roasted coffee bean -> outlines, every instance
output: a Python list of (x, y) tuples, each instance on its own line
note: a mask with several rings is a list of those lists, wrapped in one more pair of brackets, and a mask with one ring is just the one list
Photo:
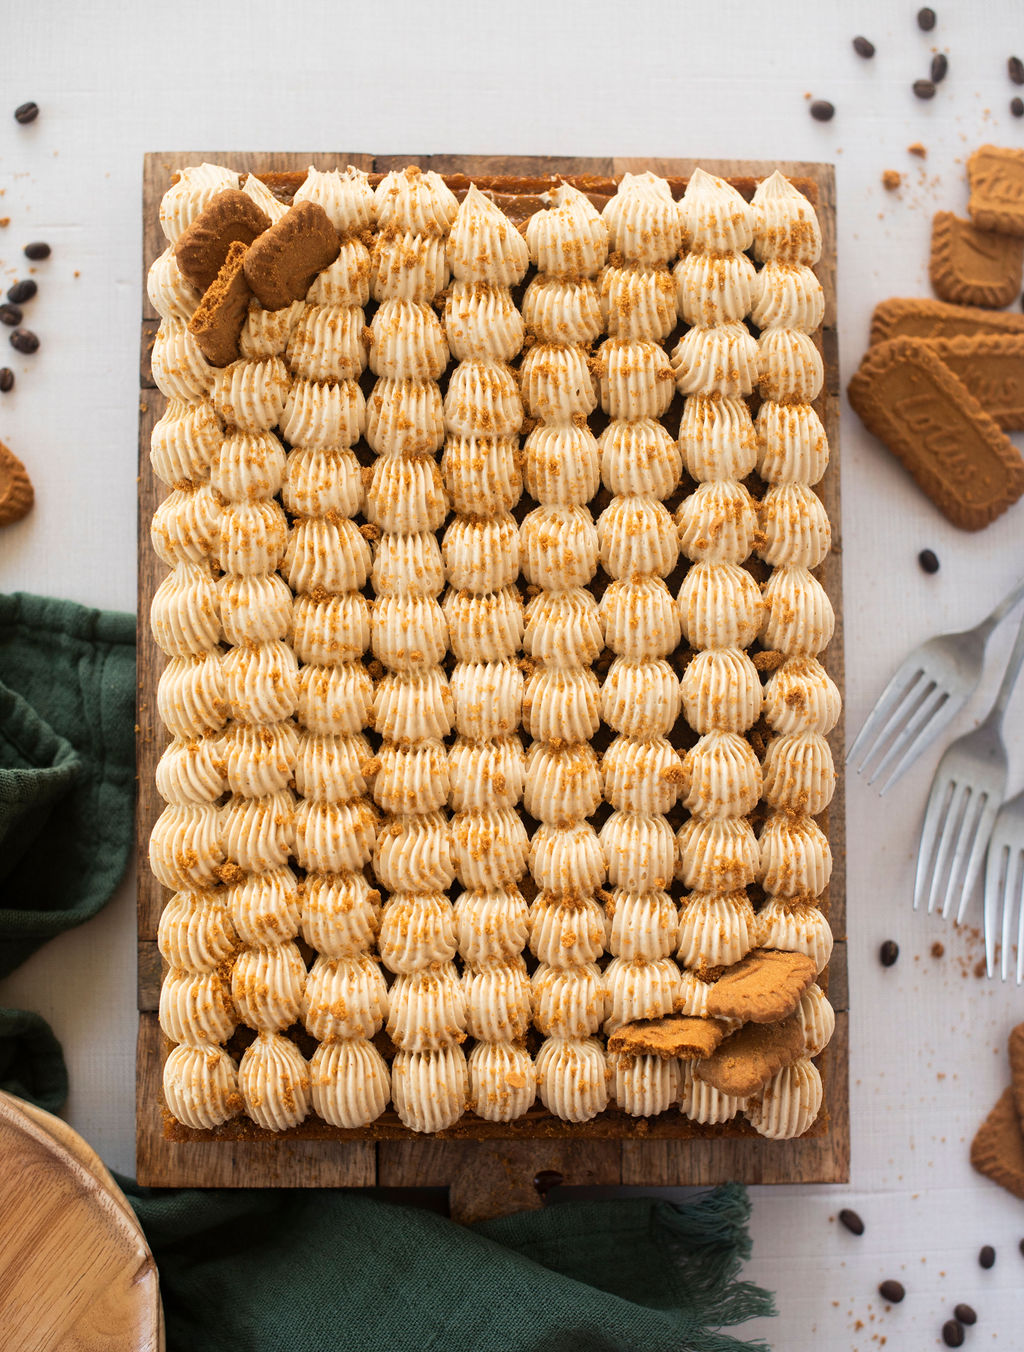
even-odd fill
[(955, 1319), (951, 1319), (942, 1324), (942, 1336), (944, 1344), (950, 1348), (960, 1348), (963, 1344), (965, 1335), (963, 1326)]
[(850, 1209), (844, 1209), (839, 1212), (838, 1218), (841, 1224), (852, 1233), (858, 1236), (862, 1235), (865, 1229), (864, 1222), (858, 1213)]
[(29, 278), (17, 282), (10, 287), (7, 292), (7, 299), (14, 304), (21, 305), (35, 297), (38, 291), (37, 283)]
[(917, 14), (917, 23), (920, 30), (926, 32), (931, 31), (935, 28), (937, 16), (934, 10), (925, 6), (919, 10)]
[(936, 84), (940, 83), (946, 76), (948, 72), (948, 58), (942, 53), (937, 53), (933, 58), (931, 63), (930, 72), (932, 82)]
[(833, 118), (835, 111), (834, 105), (830, 102), (825, 100), (814, 100), (810, 106), (810, 115), (816, 120), (823, 122), (829, 121)]
[(39, 113), (39, 107), (35, 102), (29, 101), (17, 107), (14, 113), (15, 120), (22, 125), (33, 122), (37, 117)]
[(15, 381), (14, 373), (8, 368), (0, 368), (0, 392), (7, 393), (13, 388)]
[(1018, 57), (1012, 56), (1008, 59), (1007, 66), (1008, 72), (1011, 82), (1016, 85), (1024, 85), (1024, 62)]
[(12, 304), (4, 304), (0, 306), (0, 322), (10, 327), (15, 327), (20, 324), (23, 317), (23, 313), (20, 307)]
[(1019, 97), (1014, 97), (1010, 103), (1010, 110), (1013, 116), (1018, 118), (1024, 116), (1024, 101)]
[(10, 336), (10, 343), (18, 352), (28, 355), (36, 352), (40, 345), (40, 341), (36, 334), (29, 330), (17, 327)]
[(977, 1315), (973, 1307), (965, 1303), (958, 1303), (954, 1309), (954, 1316), (962, 1325), (974, 1325), (977, 1321)]
[(1024, 1238), (1022, 1238), (1019, 1243), (1019, 1249), (1023, 1257), (1024, 1255)]
[(932, 550), (928, 549), (924, 549), (919, 553), (918, 558), (919, 565), (927, 574), (933, 574), (937, 572), (940, 566), (938, 558)]
[(554, 1188), (560, 1186), (564, 1181), (563, 1175), (558, 1170), (541, 1170), (535, 1177), (533, 1181), (534, 1187), (541, 1198), (545, 1198), (548, 1192)]
[(38, 242), (33, 242), (25, 246), (23, 251), (26, 257), (34, 261), (40, 261), (49, 258), (51, 254), (51, 246), (45, 242), (40, 241)]
[(882, 943), (879, 950), (879, 960), (884, 967), (891, 967), (898, 960), (899, 950), (897, 943), (893, 940), (889, 939)]
[(880, 1284), (878, 1289), (879, 1293), (886, 1302), (897, 1304), (902, 1302), (905, 1296), (905, 1288), (899, 1281), (892, 1279), (887, 1279)]
[(929, 100), (934, 97), (936, 90), (935, 84), (929, 79), (919, 79), (913, 83), (913, 91), (916, 97), (923, 100)]
[(875, 46), (866, 37), (858, 36), (853, 39), (853, 47), (856, 53), (863, 58), (868, 59), (872, 58), (875, 54)]
[(980, 1266), (984, 1269), (990, 1269), (994, 1266), (996, 1259), (996, 1253), (994, 1249), (991, 1245), (984, 1245), (979, 1252), (978, 1259)]

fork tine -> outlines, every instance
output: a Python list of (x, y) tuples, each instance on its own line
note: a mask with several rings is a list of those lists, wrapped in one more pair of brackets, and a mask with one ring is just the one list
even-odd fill
[(893, 713), (901, 703), (908, 688), (924, 674), (919, 667), (906, 672), (902, 667), (894, 675), (879, 698), (853, 743), (846, 757), (847, 764), (854, 764), (859, 751), (864, 751), (858, 769), (860, 773), (877, 748), (878, 734), (886, 725)]
[(935, 686), (928, 694), (909, 721), (871, 777), (868, 783), (873, 783), (898, 758), (897, 763), (879, 791), (882, 796), (924, 748), (937, 737), (949, 720), (945, 710), (951, 701), (947, 691)]
[[(1022, 876), (1021, 888), (1018, 894), (1018, 905), (1019, 909), (1016, 970), (1016, 985), (1024, 984), (1024, 876)], [(1022, 857), (1022, 874), (1024, 874), (1024, 857)]]
[(996, 820), (999, 802), (986, 792), (980, 795), (981, 803), (973, 830), (973, 840), (964, 871), (964, 879), (955, 917), (955, 925), (961, 924), (974, 891)]
[(954, 799), (949, 816), (951, 831), (943, 833), (945, 849), (941, 861), (938, 854), (932, 884), (935, 905), (943, 919), (947, 919), (952, 899), (953, 885), (965, 842), (968, 838), (968, 826), (972, 819), (977, 799), (976, 790), (972, 784), (966, 782), (958, 787), (959, 797)]
[(987, 976), (990, 980), (994, 976), (995, 960), (997, 915), (1001, 912), (1003, 916), (1004, 949), (1002, 965), (1002, 980), (1006, 979), (1005, 945), (1006, 927), (1005, 896), (1010, 866), (1009, 849), (1003, 843), (990, 847), (986, 862), (986, 868), (983, 915), (984, 939)]
[(951, 797), (955, 792), (955, 785), (947, 778), (941, 778), (937, 776), (930, 791), (919, 847), (915, 882), (914, 905), (915, 910), (925, 898), (930, 886), (937, 839), (947, 817)]
[(1009, 845), (1001, 845), (998, 853), (1005, 858), (1005, 873), (1001, 895), (1002, 909), (1000, 972), (1002, 981), (1006, 982), (1008, 966), (1008, 953), (1011, 941), (1011, 932), (1014, 915), (1014, 887), (1019, 871), (1020, 854), (1013, 852)]
[(929, 886), (927, 909), (928, 914), (932, 914), (937, 908), (940, 894), (946, 878), (946, 862), (957, 837), (965, 806), (970, 793), (969, 787), (953, 783), (952, 790), (941, 832), (936, 846)]

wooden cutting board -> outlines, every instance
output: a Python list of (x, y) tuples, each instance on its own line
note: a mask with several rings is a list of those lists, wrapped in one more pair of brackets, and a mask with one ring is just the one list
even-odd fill
[(0, 1331), (4, 1352), (158, 1352), (165, 1346), (156, 1267), (132, 1209), (95, 1153), (63, 1121), (0, 1091), (0, 1216)]
[[(842, 721), (830, 738), (839, 781), (827, 824), (835, 866), (825, 903), (837, 944), (824, 979), (837, 1016), (835, 1037), (819, 1063), (825, 1082), (825, 1114), (808, 1137), (776, 1143), (755, 1136), (696, 1136), (686, 1120), (596, 1122), (575, 1128), (556, 1123), (481, 1124), (472, 1140), (415, 1137), (394, 1120), (361, 1139), (326, 1139), (315, 1123), (280, 1141), (235, 1125), (221, 1139), (167, 1140), (161, 1101), (161, 1066), (167, 1050), (156, 1017), (162, 966), (156, 943), (157, 923), (166, 897), (148, 868), (148, 838), (163, 805), (155, 789), (155, 767), (167, 738), (156, 714), (156, 687), (163, 660), (149, 633), (150, 601), (166, 570), (149, 547), (150, 519), (164, 492), (149, 466), (149, 437), (165, 403), (152, 379), (148, 358), (158, 321), (143, 287), (140, 373), (137, 800), (139, 1005), (140, 1016), (137, 1067), (137, 1174), (140, 1182), (156, 1186), (322, 1186), (449, 1187), (452, 1215), (469, 1220), (543, 1204), (533, 1180), (542, 1171), (553, 1171), (574, 1185), (646, 1185), (707, 1184), (730, 1179), (753, 1183), (844, 1182), (849, 1178), (848, 1022), (845, 926), (845, 861), (844, 742)], [(760, 180), (774, 169), (812, 183), (824, 241), (818, 268), (827, 306), (820, 336), (826, 372), (818, 407), (832, 450), (831, 464), (819, 488), (832, 524), (834, 548), (819, 573), (836, 611), (836, 633), (822, 660), (840, 689), (844, 691), (837, 341), (835, 269), (836, 231), (834, 171), (831, 165), (685, 159), (390, 155), (203, 151), (147, 154), (143, 174), (143, 276), (166, 244), (158, 223), (159, 202), (175, 170), (205, 160), (256, 173), (302, 172), (314, 161), (320, 169), (354, 165), (377, 174), (412, 162), (446, 175), (548, 177), (589, 174), (604, 179), (646, 170), (684, 180), (698, 164), (723, 178)]]

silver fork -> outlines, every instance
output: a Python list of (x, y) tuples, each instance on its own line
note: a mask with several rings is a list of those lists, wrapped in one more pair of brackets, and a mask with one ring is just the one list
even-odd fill
[(997, 929), (1001, 931), (1001, 979), (1007, 980), (1008, 962), (1015, 910), (1018, 916), (1017, 926), (1016, 985), (1024, 983), (1024, 791), (1002, 805), (994, 825), (987, 856), (984, 898), (984, 932), (987, 974), (990, 978), (994, 975)]
[(927, 894), (927, 912), (932, 914), (944, 885), (941, 913), (946, 919), (961, 880), (955, 923), (960, 923), (979, 873), (1005, 789), (1008, 759), (1002, 736), (1003, 716), (1024, 660), (1024, 624), (1022, 620), (997, 697), (988, 715), (978, 728), (953, 742), (940, 760), (929, 795), (918, 855), (914, 902), (915, 910)]
[(891, 771), (879, 791), (883, 795), (959, 713), (980, 681), (988, 637), (1024, 595), (1023, 578), (987, 617), (971, 630), (940, 635), (925, 642), (908, 656), (887, 685), (850, 748), (846, 761), (852, 765), (860, 755), (857, 773), (861, 774), (873, 759), (879, 758), (867, 782), (872, 785), (891, 766)]

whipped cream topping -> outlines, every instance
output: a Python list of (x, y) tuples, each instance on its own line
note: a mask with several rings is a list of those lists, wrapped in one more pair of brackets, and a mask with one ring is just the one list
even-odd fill
[(322, 207), (341, 236), (355, 235), (368, 229), (373, 224), (376, 205), (374, 193), (369, 184), (367, 172), (349, 165), (345, 170), (320, 171), (310, 165), (306, 178), (293, 197), (296, 202), (311, 201)]
[(464, 888), (502, 888), (518, 881), (526, 871), (529, 843), (525, 827), (518, 813), (509, 807), (457, 813), (451, 821), (451, 840), (455, 874)]
[(381, 923), (380, 893), (370, 887), (362, 873), (339, 876), (315, 875), (305, 880), (302, 896), (301, 929), (307, 943), (323, 957), (356, 957), (373, 948)]
[(814, 903), (797, 900), (793, 901), (776, 896), (769, 898), (757, 915), (757, 947), (804, 953), (814, 961), (816, 970), (820, 974), (828, 963), (833, 947), (833, 936), (827, 918)]
[(811, 816), (774, 812), (766, 820), (759, 839), (761, 881), (767, 893), (784, 897), (816, 897), (824, 891), (832, 871), (832, 857), (828, 839)]
[(675, 903), (670, 895), (662, 890), (634, 894), (617, 887), (606, 895), (605, 908), (608, 923), (607, 948), (613, 955), (628, 959), (639, 958), (654, 960), (669, 956), (675, 949), (678, 931), (678, 917)]
[(634, 958), (615, 957), (604, 971), (603, 980), (607, 993), (607, 1015), (603, 1029), (608, 1034), (625, 1024), (635, 1020), (658, 1019), (674, 1011), (678, 993), (679, 971), (677, 964), (670, 957), (653, 960)]
[(721, 894), (694, 892), (685, 899), (679, 914), (678, 939), (678, 958), (685, 967), (696, 970), (730, 966), (738, 962), (759, 943), (757, 922), (753, 909), (744, 890)]
[(710, 648), (697, 653), (688, 665), (681, 680), (681, 694), (687, 722), (700, 734), (716, 730), (733, 733), (743, 733), (757, 721), (762, 706), (762, 689), (759, 675), (749, 655), (740, 648)]
[(636, 421), (613, 421), (602, 433), (599, 442), (601, 480), (612, 494), (641, 494), (663, 499), (671, 496), (679, 482), (682, 466), (680, 450), (661, 423), (650, 418)]
[(724, 323), (708, 327), (697, 326), (690, 328), (673, 349), (671, 363), (679, 392), (684, 395), (745, 397), (753, 391), (759, 372), (759, 343), (742, 323)]
[(448, 1045), (439, 1049), (418, 1053), (398, 1051), (392, 1064), (392, 1091), (394, 1107), (404, 1125), (417, 1132), (434, 1133), (453, 1125), (465, 1111), (469, 1095), (468, 1072), (465, 1054), (458, 1045)]
[(625, 173), (620, 181), (616, 194), (609, 199), (601, 215), (608, 227), (610, 248), (621, 253), (629, 261), (652, 267), (664, 266), (679, 252), (681, 237), (679, 212), (667, 181), (649, 171), (637, 174)]
[(308, 1065), (295, 1043), (276, 1032), (260, 1032), (243, 1054), (238, 1070), (239, 1086), (248, 1116), (259, 1126), (272, 1131), (283, 1131), (298, 1125), (308, 1115), (310, 1104), (310, 1081)]
[(530, 675), (523, 694), (521, 715), (524, 730), (539, 741), (553, 743), (576, 743), (589, 742), (596, 732), (600, 722), (599, 705), (599, 683), (595, 673), (584, 667), (537, 667)]
[(172, 487), (186, 481), (197, 485), (209, 478), (211, 464), (217, 454), (223, 434), (222, 426), (212, 404), (206, 400), (196, 403), (172, 398), (152, 431), (150, 456), (154, 471), (165, 484)]
[(597, 441), (584, 423), (536, 426), (526, 438), (523, 447), (524, 484), (529, 494), (542, 504), (563, 507), (583, 507), (597, 491), (600, 480), (600, 454)]
[(671, 828), (664, 816), (638, 812), (615, 810), (608, 818), (602, 827), (599, 837), (605, 857), (609, 882), (628, 891), (641, 892), (667, 889), (675, 872), (675, 839)]
[(536, 1063), (539, 1096), (545, 1107), (556, 1117), (568, 1122), (585, 1122), (596, 1116), (607, 1106), (609, 1095), (609, 1070), (602, 1044), (595, 1038), (580, 1040), (552, 1037), (541, 1047)]
[(759, 524), (763, 541), (756, 550), (763, 560), (773, 566), (793, 565), (813, 569), (824, 561), (831, 547), (831, 527), (823, 504), (818, 496), (805, 484), (795, 482), (776, 485), (768, 489), (758, 508)]
[(529, 283), (522, 299), (522, 317), (527, 328), (542, 343), (559, 345), (589, 344), (602, 332), (603, 314), (597, 286), (590, 277), (566, 277), (539, 272)]
[(482, 1043), (509, 1043), (524, 1038), (529, 1028), (532, 1009), (530, 981), (524, 959), (518, 957), (507, 962), (489, 964), (476, 968), (467, 968), (462, 981), (466, 1002), (466, 1025), (468, 1034)]
[(682, 1078), (681, 1063), (656, 1056), (647, 1055), (629, 1059), (617, 1058), (614, 1067), (614, 1099), (619, 1108), (634, 1117), (650, 1117), (665, 1112), (678, 1101)]
[(184, 1125), (195, 1130), (210, 1130), (239, 1115), (243, 1105), (234, 1061), (223, 1047), (179, 1045), (171, 1050), (164, 1065), (163, 1074), (163, 1089), (165, 1101), (172, 1115)]
[(836, 726), (841, 710), (841, 697), (835, 684), (815, 657), (793, 657), (787, 659), (771, 676), (765, 687), (764, 695), (766, 720), (774, 731), (783, 735), (805, 732), (827, 734)]
[(465, 962), (476, 968), (488, 962), (503, 962), (521, 954), (526, 945), (529, 928), (528, 907), (518, 888), (512, 884), (501, 888), (468, 890), (460, 894), (454, 905), (455, 933), (459, 952)]
[(185, 278), (181, 273), (172, 247), (168, 247), (151, 265), (147, 278), (147, 293), (151, 303), (161, 319), (188, 321), (198, 305), (201, 295)]
[(761, 797), (762, 783), (761, 767), (749, 742), (737, 733), (715, 730), (705, 734), (683, 755), (680, 788), (683, 805), (694, 815), (703, 818), (741, 817), (750, 813)]
[(529, 927), (529, 947), (538, 961), (555, 968), (584, 966), (594, 962), (603, 952), (605, 933), (605, 918), (598, 903), (591, 897), (561, 895), (556, 893), (540, 892), (530, 908)]
[(742, 483), (726, 479), (699, 483), (695, 491), (680, 504), (677, 515), (679, 549), (692, 561), (739, 564), (745, 561), (752, 552), (758, 523), (758, 512), (750, 493)]
[(679, 432), (679, 447), (688, 473), (699, 482), (741, 480), (747, 477), (756, 466), (758, 455), (758, 441), (747, 403), (742, 398), (693, 395), (686, 399)]
[(754, 216), (754, 254), (760, 260), (773, 260), (796, 265), (813, 266), (820, 257), (822, 245), (820, 226), (813, 208), (807, 199), (778, 170), (758, 185), (751, 203)]
[(600, 310), (604, 328), (610, 337), (633, 341), (661, 341), (672, 331), (676, 322), (676, 289), (672, 276), (660, 268), (634, 263), (623, 267), (614, 266), (605, 268), (599, 278)]
[(489, 517), (514, 508), (522, 495), (523, 479), (517, 437), (459, 434), (447, 438), (441, 464), (444, 485), (453, 511), (463, 515)]
[(280, 220), (288, 211), (288, 205), (275, 196), (266, 183), (260, 178), (251, 173), (246, 175), (241, 191), (252, 200), (269, 219), (272, 225)]
[(775, 1140), (786, 1140), (801, 1136), (812, 1126), (820, 1111), (823, 1095), (823, 1088), (819, 1071), (809, 1059), (803, 1058), (777, 1072), (759, 1097), (750, 1101), (745, 1110), (748, 1121), (760, 1135)]
[(390, 1074), (384, 1058), (373, 1044), (363, 1039), (348, 1039), (323, 1043), (318, 1046), (309, 1064), (311, 1098), (314, 1110), (327, 1124), (348, 1129), (369, 1125), (381, 1115), (390, 1100)]
[(756, 212), (730, 184), (698, 167), (692, 173), (678, 208), (683, 250), (689, 253), (725, 254), (746, 251), (750, 246), (754, 237)]
[(453, 274), (459, 282), (486, 283), (501, 287), (512, 287), (522, 280), (529, 265), (529, 249), (523, 237), (510, 220), (492, 200), (471, 184), (455, 217), (447, 243), (447, 252)]
[(601, 690), (601, 717), (611, 727), (621, 734), (639, 737), (665, 736), (672, 728), (678, 718), (681, 702), (679, 681), (669, 663), (662, 659), (618, 657), (611, 664)]
[(536, 1095), (537, 1078), (535, 1066), (527, 1051), (521, 1047), (505, 1042), (479, 1042), (468, 1056), (470, 1091), (469, 1105), (478, 1117), (491, 1121), (511, 1121), (524, 1115), (533, 1105)]
[(423, 171), (416, 166), (410, 166), (388, 172), (378, 185), (373, 196), (377, 222), (382, 231), (392, 228), (420, 235), (445, 235), (450, 228), (458, 212), (458, 202), (439, 174), (433, 171)]
[(239, 174), (226, 168), (205, 162), (198, 166), (191, 166), (178, 171), (175, 180), (162, 197), (159, 212), (160, 224), (166, 238), (173, 244), (184, 230), (217, 194), (227, 189), (238, 189)]
[(742, 321), (751, 310), (755, 298), (759, 293), (757, 271), (749, 258), (743, 253), (695, 253), (686, 253), (673, 270), (676, 304), (680, 318), (687, 324), (704, 327)]
[(756, 422), (758, 473), (770, 485), (799, 482), (812, 486), (822, 478), (829, 460), (829, 450), (824, 430), (815, 410), (808, 404), (781, 404), (768, 401), (761, 404)]
[(587, 197), (569, 184), (562, 183), (547, 195), (552, 205), (531, 216), (526, 226), (525, 234), (532, 261), (540, 273), (556, 278), (573, 279), (596, 276), (606, 259), (608, 251), (608, 227)]

